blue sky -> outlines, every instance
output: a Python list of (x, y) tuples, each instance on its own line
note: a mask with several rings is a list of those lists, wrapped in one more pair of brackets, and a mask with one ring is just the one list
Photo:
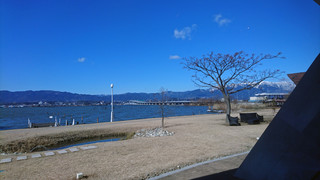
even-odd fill
[(28, 0), (0, 0), (1, 4), (0, 85), (1, 90), (19, 91), (28, 90), (54, 90), (88, 94), (110, 94), (110, 84), (115, 83), (114, 90), (115, 94), (130, 92), (156, 92), (162, 87), (172, 91), (179, 91), (192, 90), (198, 88), (191, 80), (192, 73), (182, 67), (180, 58), (194, 56), (199, 57), (212, 51), (219, 53), (232, 53), (242, 50), (248, 53), (272, 53), (282, 52), (286, 59), (275, 59), (264, 64), (264, 68), (276, 68), (289, 73), (302, 72), (306, 71), (320, 51), (320, 6), (311, 0), (233, 1), (229, 0), (223, 1), (184, 0), (178, 1), (133, 1), (111, 0), (101, 1), (77, 0), (73, 1), (55, 0)]

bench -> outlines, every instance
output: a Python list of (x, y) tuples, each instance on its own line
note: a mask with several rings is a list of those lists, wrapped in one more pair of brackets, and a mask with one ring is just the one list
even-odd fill
[(261, 116), (256, 113), (240, 113), (240, 116), (241, 122), (245, 122), (249, 124), (259, 124), (259, 123), (264, 121), (263, 118), (263, 116)]
[(230, 126), (241, 126), (241, 124), (239, 122), (239, 118), (237, 117), (232, 117), (229, 115), (227, 115), (227, 116), (229, 123)]
[(55, 125), (55, 123), (31, 123), (31, 128), (35, 128), (48, 127), (54, 127)]

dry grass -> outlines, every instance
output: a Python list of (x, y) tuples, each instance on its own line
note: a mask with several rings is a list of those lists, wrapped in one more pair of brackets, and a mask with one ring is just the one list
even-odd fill
[[(0, 173), (0, 179), (74, 179), (77, 172), (82, 172), (90, 179), (144, 179), (158, 174), (194, 163), (227, 155), (249, 150), (256, 142), (256, 137), (259, 137), (268, 125), (268, 123), (264, 123), (259, 125), (249, 125), (245, 124), (237, 127), (225, 126), (225, 114), (215, 115), (203, 115), (166, 118), (166, 130), (176, 132), (173, 136), (150, 138), (137, 138), (121, 141), (100, 143), (94, 144), (99, 147), (96, 149), (64, 154), (21, 161), (15, 161), (5, 164), (0, 164), (0, 169), (5, 171)], [(84, 132), (91, 130), (105, 132), (132, 132), (138, 129), (159, 127), (162, 123), (160, 118), (122, 122), (94, 124), (82, 126), (20, 130), (1, 131), (0, 136), (6, 143), (13, 141), (30, 138), (77, 131)], [(255, 111), (264, 116), (274, 116), (271, 109)], [(3, 155), (0, 159), (10, 157), (15, 158), (17, 155)], [(30, 156), (30, 153), (24, 154)]]
[[(231, 103), (232, 110), (235, 111), (243, 111), (250, 110), (248, 111), (264, 109), (270, 108), (271, 109), (273, 108), (268, 107), (267, 104), (259, 103)], [(223, 110), (225, 113), (226, 109), (226, 106), (224, 102), (218, 102), (213, 105), (213, 109), (218, 110)]]
[(0, 153), (20, 153), (33, 152), (53, 148), (78, 142), (81, 142), (85, 140), (97, 140), (111, 138), (122, 138), (127, 139), (132, 137), (133, 132), (111, 132), (107, 130), (88, 130), (80, 132), (78, 131), (70, 132), (63, 132), (65, 133), (47, 135), (32, 137), (17, 140), (2, 144), (0, 144)]

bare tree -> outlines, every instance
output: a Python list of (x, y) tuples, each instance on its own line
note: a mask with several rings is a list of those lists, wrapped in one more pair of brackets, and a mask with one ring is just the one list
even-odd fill
[[(264, 60), (279, 58), (283, 58), (285, 57), (280, 57), (281, 53), (275, 55), (265, 54), (256, 55), (254, 54), (250, 55), (242, 51), (232, 54), (215, 54), (212, 52), (199, 58), (194, 57), (184, 58), (183, 64), (186, 69), (196, 72), (193, 76), (194, 82), (198, 85), (202, 87), (207, 87), (217, 89), (223, 94), (224, 99), (226, 106), (227, 111), (226, 112), (227, 116), (231, 114), (231, 108), (230, 95), (241, 91), (250, 89), (258, 85), (263, 81), (269, 78), (275, 77), (283, 72), (281, 72), (278, 70), (265, 70), (257, 71), (256, 67), (263, 65), (260, 63)], [(227, 120), (228, 123), (228, 117)]]
[(161, 122), (162, 128), (166, 127), (164, 126), (165, 110), (165, 106), (167, 99), (166, 95), (167, 91), (163, 88), (160, 88), (160, 100), (159, 104), (162, 121)]

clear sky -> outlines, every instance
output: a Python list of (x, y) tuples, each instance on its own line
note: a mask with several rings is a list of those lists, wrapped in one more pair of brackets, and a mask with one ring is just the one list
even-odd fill
[(53, 90), (87, 94), (110, 94), (110, 84), (114, 82), (114, 94), (130, 92), (158, 92), (161, 87), (174, 91), (184, 91), (198, 88), (191, 80), (192, 73), (183, 68), (180, 57), (201, 56), (210, 52), (231, 53), (242, 50), (248, 53), (272, 53), (282, 52), (286, 59), (276, 59), (265, 64), (265, 68), (276, 68), (289, 73), (302, 72), (306, 71), (320, 51), (320, 6), (311, 0), (263, 0), (242, 1), (226, 0), (222, 1), (204, 0), (172, 0), (168, 1), (158, 0), (127, 0), (107, 0), (103, 1), (77, 0), (72, 1), (62, 0), (1, 0), (0, 72), (0, 89), (13, 91), (34, 90)]

